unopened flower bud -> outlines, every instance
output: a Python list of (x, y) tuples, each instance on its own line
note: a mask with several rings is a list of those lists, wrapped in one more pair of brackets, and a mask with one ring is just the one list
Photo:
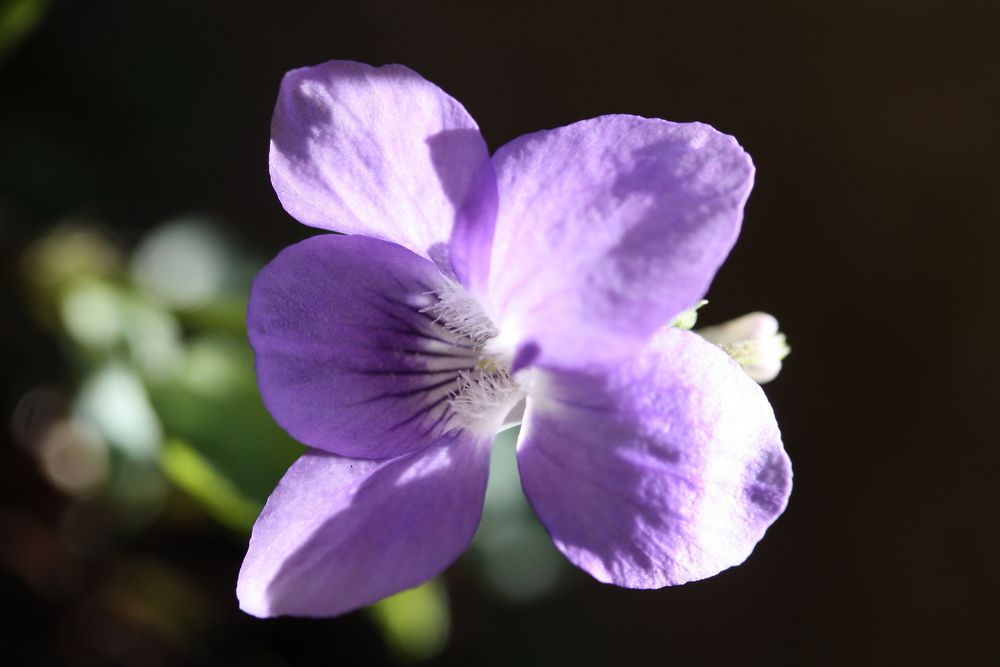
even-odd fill
[(752, 379), (761, 384), (767, 383), (775, 378), (782, 368), (782, 361), (790, 351), (785, 335), (779, 331), (777, 320), (769, 314), (761, 312), (753, 312), (722, 324), (703, 328), (695, 332), (718, 346), (739, 364)]

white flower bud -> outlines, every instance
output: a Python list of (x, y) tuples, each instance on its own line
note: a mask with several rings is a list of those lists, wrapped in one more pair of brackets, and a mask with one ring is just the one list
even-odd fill
[(762, 312), (753, 312), (719, 325), (703, 328), (694, 332), (718, 346), (743, 367), (749, 376), (758, 383), (763, 384), (774, 379), (782, 369), (782, 361), (790, 351), (785, 335), (778, 330), (778, 322), (773, 316)]

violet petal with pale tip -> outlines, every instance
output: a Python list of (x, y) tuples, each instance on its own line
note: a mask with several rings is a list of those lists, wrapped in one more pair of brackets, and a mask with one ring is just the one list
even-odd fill
[(367, 604), (403, 589), (417, 585), (439, 573), (466, 549), (480, 520), (489, 463), (489, 441), (479, 441), (455, 431), (417, 453), (381, 461), (347, 459), (323, 452), (309, 452), (293, 464), (269, 499), (254, 528), (248, 553), (240, 572), (237, 594), (243, 610), (260, 617), (289, 614), (301, 616), (333, 616)]
[(690, 332), (670, 328), (662, 330), (632, 361), (609, 370), (541, 372), (528, 404), (518, 446), (518, 460), (524, 492), (560, 550), (574, 563), (601, 581), (634, 588), (657, 588), (705, 578), (744, 561), (771, 522), (784, 510), (791, 482), (791, 470), (770, 405), (759, 386), (719, 349)]

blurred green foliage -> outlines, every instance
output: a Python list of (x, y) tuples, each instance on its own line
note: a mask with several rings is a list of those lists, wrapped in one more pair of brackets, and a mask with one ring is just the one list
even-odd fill
[(211, 515), (230, 528), (246, 531), (284, 470), (304, 449), (275, 424), (264, 408), (255, 385), (252, 353), (244, 336), (243, 313), (255, 262), (229, 240), (221, 237), (209, 219), (187, 218), (167, 223), (146, 236), (129, 258), (94, 225), (69, 224), (58, 228), (27, 250), (24, 267), (38, 316), (66, 343), (66, 352), (80, 381), (72, 401), (74, 418), (94, 429), (117, 462), (107, 482), (109, 492), (126, 465), (133, 476), (137, 467), (159, 468), (172, 483), (205, 505)]
[(171, 435), (183, 441), (228, 483), (233, 491), (241, 496), (243, 501), (259, 508), (270, 493), (282, 473), (303, 449), (277, 426), (263, 407), (254, 381), (252, 353), (244, 343), (232, 337), (216, 333), (194, 339), (189, 343), (183, 367), (167, 381), (154, 386), (151, 395), (152, 402)]
[(247, 498), (219, 468), (215, 466), (196, 449), (185, 441), (177, 439), (168, 439), (165, 444), (161, 460), (161, 464), (165, 475), (180, 488), (203, 505), (210, 514), (221, 523), (239, 532), (249, 532), (262, 506)]
[(441, 580), (432, 580), (420, 586), (402, 592), (372, 606), (370, 611), (372, 616), (380, 626), (390, 649), (404, 660), (424, 659), (432, 657), (441, 651), (447, 642), (450, 625), (450, 613), (445, 589)]
[(0, 61), (28, 35), (33, 30), (39, 25), (49, 6), (49, 0), (1, 0), (0, 5)]

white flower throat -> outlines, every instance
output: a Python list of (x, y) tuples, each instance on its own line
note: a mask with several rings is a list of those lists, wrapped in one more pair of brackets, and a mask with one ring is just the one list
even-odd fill
[(465, 367), (460, 370), (452, 368), (447, 371), (456, 371), (454, 382), (449, 385), (447, 402), (451, 412), (448, 426), (497, 428), (505, 415), (523, 399), (526, 392), (510, 371), (512, 357), (509, 351), (498, 349), (495, 344), (499, 330), (476, 299), (457, 283), (449, 283), (443, 287), (423, 294), (416, 304), (418, 312), (432, 319), (431, 324), (453, 341), (451, 358), (444, 357), (428, 360), (428, 370), (433, 371), (436, 367), (455, 362), (455, 357), (460, 357)]

